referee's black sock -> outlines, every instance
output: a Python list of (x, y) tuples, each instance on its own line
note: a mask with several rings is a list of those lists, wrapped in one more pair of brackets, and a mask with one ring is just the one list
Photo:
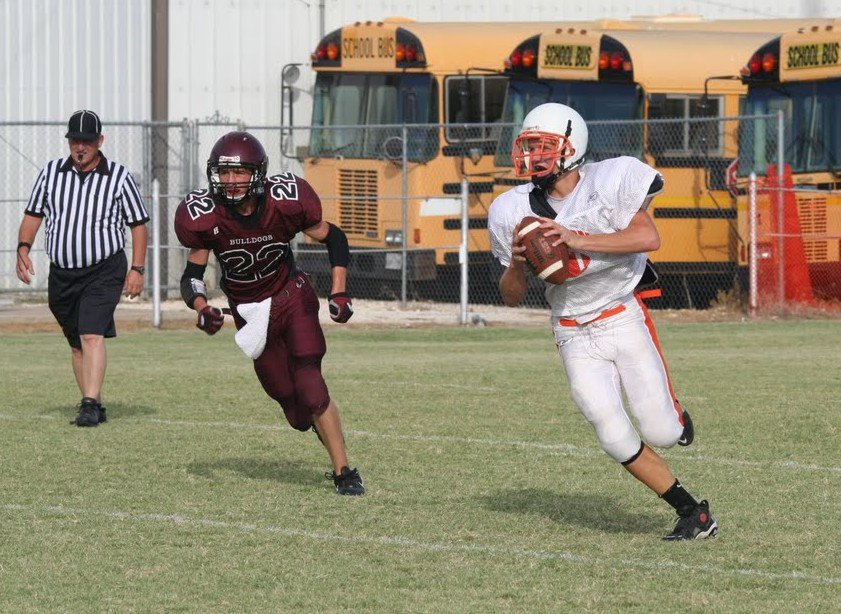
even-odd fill
[(674, 484), (665, 492), (660, 496), (676, 510), (679, 516), (684, 517), (689, 516), (698, 503), (682, 486), (678, 480), (675, 480)]

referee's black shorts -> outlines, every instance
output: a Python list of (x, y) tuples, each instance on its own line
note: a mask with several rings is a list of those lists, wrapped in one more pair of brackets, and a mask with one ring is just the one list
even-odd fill
[(123, 250), (90, 267), (75, 269), (64, 269), (51, 264), (48, 285), (49, 307), (60, 326), (70, 346), (74, 348), (81, 348), (80, 336), (86, 334), (101, 335), (107, 338), (116, 337), (114, 313), (121, 296), (127, 272), (127, 258)]

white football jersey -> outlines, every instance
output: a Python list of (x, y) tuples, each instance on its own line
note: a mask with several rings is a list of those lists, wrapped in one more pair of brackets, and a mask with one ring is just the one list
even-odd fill
[[(568, 229), (587, 234), (600, 234), (616, 232), (626, 228), (635, 214), (643, 207), (652, 183), (659, 174), (655, 169), (635, 158), (625, 156), (580, 166), (580, 179), (572, 193), (562, 200), (547, 199), (557, 214), (554, 220)], [(553, 316), (578, 320), (583, 322), (596, 317), (603, 311), (615, 306), (632, 292), (642, 276), (647, 258), (646, 254), (608, 254), (588, 251), (574, 252), (570, 250), (570, 276), (562, 285), (546, 283), (546, 298), (551, 307)], [(536, 215), (529, 204), (529, 193), (534, 187), (532, 183), (512, 188), (494, 200), (489, 210), (488, 225), (492, 252), (505, 268), (511, 264), (511, 245), (514, 227), (527, 215)]]

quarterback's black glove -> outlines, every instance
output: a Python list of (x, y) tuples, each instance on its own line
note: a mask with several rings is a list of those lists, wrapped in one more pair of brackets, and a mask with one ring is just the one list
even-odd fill
[(220, 330), (224, 323), (224, 317), (221, 310), (206, 304), (199, 313), (196, 326), (205, 332), (209, 335), (213, 335)]
[(350, 319), (354, 312), (351, 297), (347, 292), (341, 292), (328, 295), (328, 304), (331, 319), (339, 323), (345, 323)]

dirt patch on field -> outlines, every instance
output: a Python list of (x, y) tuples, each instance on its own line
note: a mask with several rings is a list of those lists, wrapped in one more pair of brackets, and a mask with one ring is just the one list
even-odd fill
[[(355, 312), (351, 321), (343, 326), (352, 329), (381, 329), (460, 326), (458, 304), (409, 301), (403, 308), (399, 302), (354, 299)], [(31, 296), (6, 295), (0, 298), (0, 332), (60, 332), (46, 302), (33, 301)], [(549, 326), (549, 309), (509, 308), (499, 305), (477, 305), (468, 306), (467, 326), (528, 327)], [(738, 305), (720, 304), (705, 310), (652, 310), (654, 322), (695, 323), (748, 321), (748, 316)], [(118, 331), (134, 331), (153, 328), (153, 306), (151, 300), (122, 300), (116, 311)], [(841, 317), (841, 306), (837, 302), (805, 307), (767, 309), (759, 316), (760, 320), (806, 319), (836, 319)], [(191, 329), (195, 323), (195, 314), (179, 299), (163, 301), (161, 305), (161, 329)], [(321, 304), (320, 317), (325, 327), (338, 326), (329, 319), (326, 304)], [(212, 304), (222, 306), (226, 302), (219, 297), (211, 297)]]
[[(353, 319), (345, 325), (349, 328), (387, 328), (460, 327), (458, 304), (442, 303), (409, 302), (402, 308), (399, 302), (355, 299), (354, 303), (355, 311)], [(58, 332), (58, 327), (46, 303), (32, 301), (31, 297), (7, 297), (0, 298), (0, 332)], [(468, 326), (547, 326), (549, 318), (547, 309), (510, 308), (496, 305), (470, 305), (467, 314)], [(747, 317), (739, 311), (725, 306), (702, 311), (688, 310), (653, 310), (655, 320), (674, 322), (696, 322), (739, 321)], [(117, 308), (116, 316), (118, 331), (144, 330), (153, 327), (153, 306), (150, 300), (129, 301), (124, 299)], [(194, 326), (196, 315), (179, 300), (169, 300), (161, 302), (161, 329), (188, 329)], [(335, 325), (329, 320), (326, 305), (322, 305), (320, 316), (325, 325)], [(224, 301), (216, 299), (213, 304), (223, 305)]]

